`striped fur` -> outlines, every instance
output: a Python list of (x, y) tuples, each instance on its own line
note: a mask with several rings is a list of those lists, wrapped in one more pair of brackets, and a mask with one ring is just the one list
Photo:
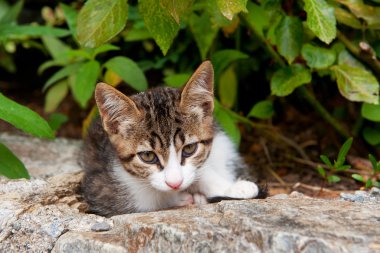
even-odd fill
[[(102, 83), (97, 85), (95, 95), (100, 115), (90, 126), (85, 143), (82, 162), (85, 172), (82, 188), (86, 200), (89, 204), (91, 211), (107, 216), (124, 213), (149, 211), (191, 204), (195, 201), (205, 203), (204, 198), (222, 196), (245, 198), (257, 196), (257, 186), (247, 180), (239, 183), (248, 189), (233, 188), (236, 183), (237, 169), (244, 166), (232, 143), (224, 133), (219, 130), (213, 118), (213, 70), (210, 62), (204, 62), (192, 76), (183, 89), (157, 88), (128, 97), (110, 86)], [(141, 158), (141, 152), (154, 152), (158, 161), (149, 164)], [(196, 143), (195, 153), (188, 157), (183, 154), (184, 146)], [(177, 189), (173, 189), (172, 182), (180, 184)], [(215, 142), (220, 147), (215, 147)]]

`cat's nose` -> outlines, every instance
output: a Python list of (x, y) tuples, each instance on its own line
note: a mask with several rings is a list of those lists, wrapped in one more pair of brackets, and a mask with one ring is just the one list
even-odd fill
[(165, 181), (166, 184), (171, 188), (175, 190), (179, 188), (181, 185), (183, 181), (183, 179), (179, 180), (181, 181), (171, 182)]

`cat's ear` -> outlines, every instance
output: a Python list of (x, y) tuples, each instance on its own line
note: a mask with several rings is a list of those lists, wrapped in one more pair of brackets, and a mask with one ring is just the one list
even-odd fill
[(140, 113), (134, 101), (129, 98), (128, 97), (111, 86), (104, 83), (98, 83), (95, 90), (95, 98), (104, 127), (107, 132), (114, 134), (118, 133), (120, 124), (123, 123), (128, 123), (135, 120), (139, 117)]
[(204, 116), (211, 116), (214, 108), (214, 96), (213, 92), (214, 82), (214, 74), (213, 67), (210, 61), (204, 61), (198, 68), (191, 77), (184, 87), (182, 91), (181, 96), (180, 106), (183, 111), (191, 113), (200, 114)]

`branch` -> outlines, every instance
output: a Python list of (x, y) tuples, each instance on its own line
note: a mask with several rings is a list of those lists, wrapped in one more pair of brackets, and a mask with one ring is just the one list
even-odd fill
[(370, 46), (370, 45), (364, 42), (360, 42), (359, 45), (357, 45), (347, 38), (344, 34), (339, 31), (337, 33), (337, 37), (346, 47), (354, 56), (358, 58), (364, 62), (380, 77), (380, 61), (376, 58), (376, 54)]
[[(342, 136), (348, 138), (349, 134), (340, 124), (319, 102), (304, 86), (297, 88), (306, 100), (328, 123), (332, 125), (335, 130)], [(259, 34), (256, 30), (254, 26), (249, 23), (244, 14), (242, 17), (245, 22), (251, 30), (255, 36), (259, 39), (262, 46), (272, 57), (279, 66), (284, 67), (288, 64), (284, 61), (281, 57), (273, 48), (264, 37)]]

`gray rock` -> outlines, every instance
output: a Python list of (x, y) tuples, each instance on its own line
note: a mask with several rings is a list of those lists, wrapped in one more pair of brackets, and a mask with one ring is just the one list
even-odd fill
[(90, 250), (107, 249), (111, 252), (110, 243), (116, 252), (377, 252), (380, 248), (380, 228), (376, 224), (380, 218), (379, 205), (326, 200), (300, 198), (294, 199), (231, 201), (224, 201), (220, 203), (180, 209), (140, 214), (123, 215), (112, 217), (114, 224), (114, 230), (100, 234), (91, 232), (69, 232), (60, 237), (55, 246), (53, 252), (69, 252), (73, 249)]
[(372, 187), (369, 193), (371, 194), (369, 195), (380, 198), (380, 189), (375, 187)]
[(30, 137), (12, 135), (7, 133), (0, 133), (0, 142), (4, 144), (18, 156), (24, 164), (33, 178), (44, 178), (63, 173), (79, 172), (81, 169), (77, 162), (77, 157), (79, 153), (81, 145), (81, 141), (61, 138), (57, 138), (53, 141)]
[(353, 194), (345, 193), (341, 193), (340, 195), (341, 199), (349, 201), (362, 203), (366, 202), (371, 203), (376, 203), (380, 204), (380, 189), (373, 187), (369, 192), (365, 191), (355, 191), (355, 193)]
[[(300, 252), (304, 253), (319, 252), (380, 252), (380, 219), (379, 190), (375, 188), (368, 192), (358, 192), (354, 194), (342, 194), (342, 198), (351, 201), (314, 199), (306, 197), (299, 193), (293, 193), (289, 196), (284, 195), (263, 200), (225, 201), (220, 203), (147, 213), (122, 215), (108, 218), (86, 213), (86, 204), (82, 202), (79, 192), (79, 186), (82, 176), (75, 161), (80, 143), (61, 140), (50, 142), (30, 138), (6, 136), (9, 145), (31, 169), (31, 173), (35, 179), (29, 180), (7, 180), (0, 177), (0, 252), (153, 252)], [(363, 198), (361, 204), (354, 200)], [(1, 141), (4, 141), (4, 135), (0, 135)], [(65, 174), (68, 170), (74, 172)]]
[(99, 223), (95, 223), (91, 228), (92, 231), (96, 232), (100, 232), (107, 231), (111, 230), (111, 226), (107, 223), (105, 222), (101, 222)]
[(106, 221), (112, 225), (112, 220), (91, 214), (82, 213), (85, 208), (85, 204), (80, 202), (80, 197), (77, 193), (82, 174), (80, 173), (73, 174), (64, 174), (58, 175), (47, 180), (36, 179), (28, 181), (23, 179), (19, 180), (0, 180), (0, 252), (46, 252), (52, 250), (58, 238), (68, 231), (91, 231), (91, 226), (96, 222), (101, 222)]
[(289, 198), (289, 195), (287, 194), (278, 194), (268, 197), (268, 199), (285, 199)]

